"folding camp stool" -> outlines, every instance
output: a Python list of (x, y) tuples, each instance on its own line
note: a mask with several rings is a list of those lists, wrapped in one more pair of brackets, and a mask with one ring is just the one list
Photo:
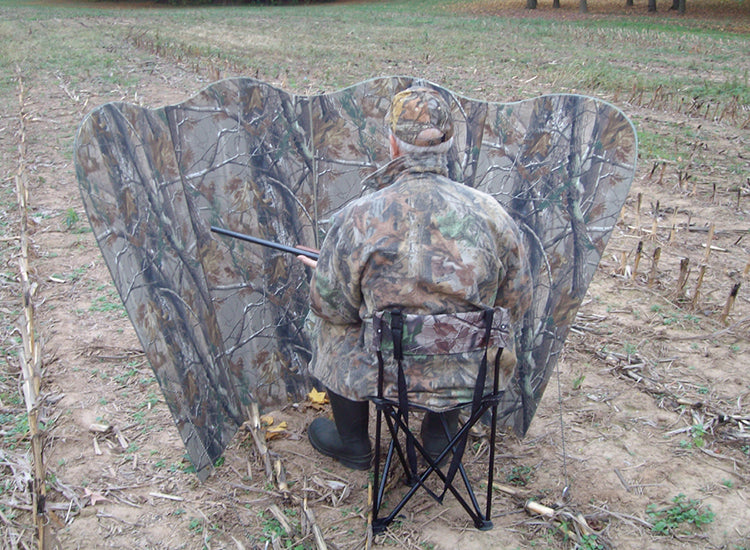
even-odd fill
[[(374, 464), (374, 494), (372, 512), (373, 532), (377, 534), (385, 530), (419, 488), (423, 488), (432, 498), (441, 503), (446, 492), (452, 493), (480, 530), (492, 529), (491, 504), (494, 466), (497, 410), (502, 394), (499, 387), (499, 360), (509, 334), (509, 312), (502, 308), (488, 309), (466, 313), (431, 315), (405, 314), (397, 310), (389, 310), (376, 313), (373, 318), (372, 346), (378, 357), (378, 376), (377, 395), (369, 398), (376, 406), (376, 438)], [(440, 416), (447, 443), (435, 460), (430, 457), (422, 444), (409, 428), (409, 414), (410, 410), (429, 411), (429, 407), (409, 402), (404, 360), (419, 361), (437, 355), (447, 355), (473, 351), (480, 352), (481, 359), (478, 363), (472, 401), (458, 405), (454, 408), (472, 407), (467, 421), (451, 436), (444, 418)], [(463, 465), (462, 460), (470, 428), (491, 409), (490, 439), (486, 503), (482, 510)], [(381, 516), (387, 480), (394, 462), (394, 453), (403, 468), (409, 490), (387, 515)], [(386, 370), (384, 356), (388, 353), (392, 353), (396, 368), (397, 395), (384, 396)], [(391, 439), (381, 473), (381, 438), (383, 419), (387, 424)], [(492, 391), (485, 392), (488, 373), (488, 349), (497, 349), (491, 383)], [(433, 473), (442, 480), (443, 487), (439, 495), (424, 483)], [(420, 470), (417, 465), (417, 451), (427, 464)], [(453, 452), (446, 471), (440, 464)], [(456, 481), (457, 473), (463, 483), (464, 492)], [(404, 444), (399, 439), (399, 433), (403, 434)]]

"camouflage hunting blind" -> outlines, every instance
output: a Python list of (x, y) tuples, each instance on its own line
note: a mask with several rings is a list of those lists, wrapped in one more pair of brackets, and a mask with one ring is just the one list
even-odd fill
[(212, 225), (286, 244), (320, 247), (331, 214), (366, 192), (360, 181), (390, 159), (384, 118), (394, 93), (416, 84), (434, 87), (451, 105), (456, 136), (448, 158), (451, 178), (493, 195), (515, 219), (523, 234), (533, 274), (532, 305), (516, 332), (517, 369), (501, 403), (499, 424), (525, 434), (627, 195), (634, 174), (637, 144), (633, 126), (624, 114), (610, 104), (588, 97), (560, 94), (511, 103), (492, 103), (466, 98), (431, 83), (407, 77), (387, 77), (370, 80), (331, 94), (297, 96), (253, 79), (237, 78), (216, 82), (182, 104), (152, 110), (125, 103), (104, 104), (85, 117), (76, 138), (75, 163), (83, 201), (97, 241), (200, 479), (204, 480), (255, 402), (263, 409), (303, 399), (312, 382), (306, 372), (311, 346), (302, 328), (308, 307), (309, 271), (290, 254), (213, 234)]

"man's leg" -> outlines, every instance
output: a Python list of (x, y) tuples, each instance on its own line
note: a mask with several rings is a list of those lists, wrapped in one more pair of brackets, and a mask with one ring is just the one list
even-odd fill
[[(430, 457), (435, 460), (458, 430), (459, 411), (457, 409), (442, 413), (438, 413), (430, 411), (426, 412), (422, 424), (420, 433), (425, 450)], [(445, 420), (448, 430), (448, 436), (445, 432), (442, 420)]]
[(311, 444), (318, 451), (339, 461), (345, 466), (358, 470), (366, 470), (370, 468), (372, 453), (368, 431), (369, 401), (353, 401), (327, 390), (327, 394), (330, 402), (335, 423), (325, 418), (318, 418), (313, 421), (308, 428), (308, 437)]

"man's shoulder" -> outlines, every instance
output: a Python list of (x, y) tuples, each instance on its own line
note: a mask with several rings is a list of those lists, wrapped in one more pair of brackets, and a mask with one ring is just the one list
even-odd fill
[(444, 178), (446, 181), (446, 188), (451, 190), (458, 196), (470, 201), (482, 210), (503, 216), (508, 216), (506, 209), (495, 197), (483, 191), (465, 184)]
[(355, 214), (360, 217), (365, 212), (379, 209), (375, 207), (378, 203), (383, 204), (402, 200), (406, 197), (413, 196), (422, 193), (439, 193), (451, 196), (453, 201), (462, 202), (471, 207), (478, 214), (482, 214), (494, 218), (511, 219), (503, 205), (490, 194), (451, 179), (439, 173), (427, 172), (405, 173), (392, 184), (362, 196), (345, 205), (336, 215), (346, 217)]

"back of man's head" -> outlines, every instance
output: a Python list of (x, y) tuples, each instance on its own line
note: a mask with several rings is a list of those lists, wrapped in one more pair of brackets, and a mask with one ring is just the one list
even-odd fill
[(387, 120), (388, 126), (392, 134), (403, 143), (417, 147), (432, 147), (449, 141), (453, 135), (454, 131), (452, 116), (449, 106), (437, 91), (424, 87), (413, 87), (402, 91), (394, 96)]

